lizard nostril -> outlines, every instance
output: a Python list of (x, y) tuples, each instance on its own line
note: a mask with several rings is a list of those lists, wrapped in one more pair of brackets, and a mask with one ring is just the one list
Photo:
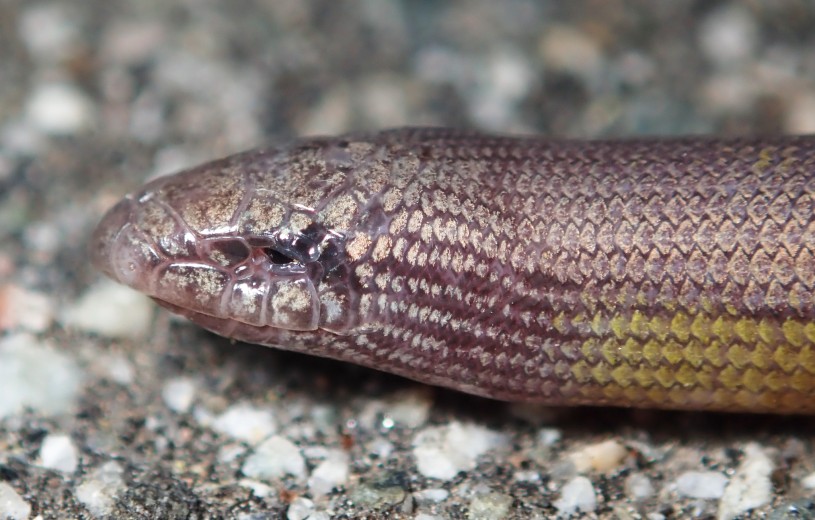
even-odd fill
[(214, 260), (220, 265), (227, 267), (236, 265), (245, 261), (250, 255), (250, 250), (248, 246), (244, 241), (237, 239), (227, 239), (210, 242), (208, 245), (209, 253), (208, 256)]

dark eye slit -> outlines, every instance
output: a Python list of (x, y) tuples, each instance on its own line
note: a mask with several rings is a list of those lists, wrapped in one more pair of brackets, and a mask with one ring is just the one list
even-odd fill
[(278, 265), (282, 265), (289, 264), (295, 262), (293, 258), (275, 249), (269, 247), (262, 249), (272, 263)]

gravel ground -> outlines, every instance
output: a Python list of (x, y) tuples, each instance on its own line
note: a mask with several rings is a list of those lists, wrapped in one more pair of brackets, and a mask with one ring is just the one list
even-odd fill
[(88, 234), (105, 209), (147, 178), (256, 145), (275, 137), (416, 124), (469, 126), (493, 131), (585, 136), (815, 132), (815, 6), (810, 0), (698, 1), (434, 1), (240, 0), (232, 1), (4, 0), (0, 4), (0, 514), (5, 518), (174, 518), (307, 519), (350, 518), (479, 519), (575, 517), (655, 520), (677, 518), (815, 518), (815, 422), (812, 418), (519, 407), (430, 388), (357, 367), (222, 340), (157, 310), (147, 299), (105, 281), (87, 265)]

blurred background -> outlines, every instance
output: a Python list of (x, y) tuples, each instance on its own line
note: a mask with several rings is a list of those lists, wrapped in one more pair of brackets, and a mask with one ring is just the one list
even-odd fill
[[(473, 497), (490, 496), (493, 517), (541, 518), (571, 510), (559, 501), (578, 469), (563, 470), (563, 455), (612, 437), (638, 456), (609, 469), (586, 469), (596, 502), (588, 511), (600, 518), (729, 517), (718, 500), (677, 493), (674, 478), (698, 464), (710, 471), (733, 475), (747, 441), (783, 451), (787, 464), (761, 508), (780, 511), (809, 490), (802, 479), (815, 468), (811, 439), (803, 435), (803, 419), (787, 430), (784, 419), (731, 427), (729, 419), (691, 419), (675, 414), (588, 420), (590, 429), (525, 421), (506, 406), (427, 390), (409, 382), (394, 384), (379, 374), (226, 342), (152, 312), (154, 307), (105, 284), (87, 263), (87, 236), (104, 210), (147, 178), (288, 136), (410, 125), (440, 125), (579, 138), (690, 134), (762, 134), (815, 132), (815, 4), (810, 0), (576, 0), (565, 2), (521, 0), (434, 1), (430, 0), (178, 0), (0, 0), (0, 512), (16, 518), (46, 516), (187, 517), (195, 514), (249, 518), (321, 518), (384, 510), (393, 517), (461, 518), (477, 510)], [(447, 427), (459, 421), (478, 421), (507, 436), (503, 453), (448, 480), (415, 465), (414, 446), (424, 427)], [(259, 449), (257, 442), (212, 425), (240, 402), (271, 415), (276, 426), (260, 430), (313, 448), (302, 471), (248, 479), (247, 460)], [(359, 416), (381, 401), (383, 392), (408, 392), (426, 414), (407, 428)], [(337, 450), (346, 454), (346, 478), (315, 489), (307, 478)], [(363, 501), (354, 493), (375, 480), (403, 492), (397, 505)], [(59, 435), (75, 463), (53, 468), (46, 441)], [(652, 490), (639, 500), (628, 484), (631, 473), (645, 478)], [(108, 501), (87, 502), (80, 486), (99, 490)], [(111, 330), (107, 313), (127, 317), (128, 327)], [(370, 456), (384, 441), (391, 444), (387, 455)], [(438, 501), (417, 493), (441, 488)], [(523, 471), (538, 474), (532, 481), (515, 478)]]

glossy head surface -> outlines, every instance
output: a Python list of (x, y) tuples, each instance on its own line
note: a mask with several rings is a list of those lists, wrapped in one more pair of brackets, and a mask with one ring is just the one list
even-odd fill
[(327, 330), (343, 334), (355, 323), (353, 284), (349, 284), (344, 245), (371, 197), (352, 180), (371, 147), (344, 141), (313, 140), (287, 146), (246, 152), (152, 181), (136, 193), (127, 196), (105, 215), (92, 237), (92, 255), (95, 265), (110, 277), (151, 296), (172, 309), (235, 321), (255, 327), (298, 331)]

